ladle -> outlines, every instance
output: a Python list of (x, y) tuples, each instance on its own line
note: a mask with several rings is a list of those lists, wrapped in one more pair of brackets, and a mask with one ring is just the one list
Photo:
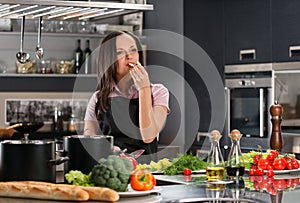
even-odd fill
[(38, 33), (38, 38), (36, 50), (36, 56), (38, 59), (42, 59), (43, 57), (43, 53), (44, 53), (43, 49), (40, 44), (41, 42), (41, 35), (42, 19), (44, 17), (40, 16), (42, 17), (39, 17)]
[(23, 48), (24, 34), (25, 18), (25, 16), (22, 17), (21, 28), (21, 36), (20, 47), (20, 51), (16, 54), (17, 60), (21, 63), (25, 63), (29, 61), (30, 59), (30, 54), (25, 52), (23, 52)]

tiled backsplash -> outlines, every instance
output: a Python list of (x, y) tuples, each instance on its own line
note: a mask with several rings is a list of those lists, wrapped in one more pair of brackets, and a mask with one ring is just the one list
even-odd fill
[(52, 124), (52, 117), (54, 114), (54, 110), (56, 106), (61, 110), (63, 117), (66, 122), (72, 113), (77, 117), (80, 122), (83, 122), (85, 112), (88, 101), (92, 93), (85, 92), (73, 94), (72, 92), (0, 92), (0, 128), (8, 126), (9, 122), (36, 121), (42, 121), (46, 124), (45, 127), (46, 127)]
[(6, 111), (5, 116), (5, 124), (9, 124), (11, 122), (29, 122), (42, 121), (46, 124), (51, 124), (54, 113), (56, 106), (58, 110), (61, 111), (62, 115), (64, 121), (68, 121), (73, 113), (74, 117), (81, 121), (83, 121), (85, 113), (88, 100), (86, 99), (78, 99), (74, 100), (66, 99), (5, 99), (5, 107)]

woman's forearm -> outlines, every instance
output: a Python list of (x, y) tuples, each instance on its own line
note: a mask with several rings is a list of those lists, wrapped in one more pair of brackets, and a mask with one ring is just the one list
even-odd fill
[(94, 121), (85, 121), (84, 124), (84, 133), (82, 134), (87, 135), (97, 135), (99, 133), (99, 129), (98, 122)]
[(165, 122), (166, 118), (166, 114), (167, 114), (163, 107), (159, 106), (152, 107), (152, 102), (151, 93), (151, 89), (148, 85), (148, 87), (141, 88), (139, 92), (139, 120), (140, 130), (142, 138), (145, 143), (149, 143), (153, 141), (159, 133), (163, 126)]

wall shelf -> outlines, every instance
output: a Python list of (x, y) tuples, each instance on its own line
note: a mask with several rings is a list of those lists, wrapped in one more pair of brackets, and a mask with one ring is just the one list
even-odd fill
[(70, 74), (0, 74), (0, 92), (75, 92), (92, 92), (96, 89), (97, 81), (97, 76), (94, 74), (83, 75), (79, 74), (78, 75)]

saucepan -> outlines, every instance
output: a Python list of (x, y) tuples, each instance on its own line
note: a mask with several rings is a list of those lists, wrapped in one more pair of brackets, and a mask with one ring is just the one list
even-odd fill
[(71, 170), (79, 170), (86, 174), (88, 174), (92, 169), (98, 162), (100, 158), (106, 158), (113, 153), (113, 143), (114, 145), (113, 137), (108, 135), (97, 135), (93, 136), (79, 135), (73, 135), (69, 136), (65, 136), (63, 139), (63, 150), (60, 154), (62, 157), (66, 156), (70, 158), (64, 165), (64, 170), (66, 174)]
[(56, 159), (55, 141), (28, 140), (6, 140), (1, 142), (0, 143), (0, 181), (9, 181), (30, 180), (52, 182), (56, 182), (56, 166), (68, 160), (68, 157), (61, 157)]

